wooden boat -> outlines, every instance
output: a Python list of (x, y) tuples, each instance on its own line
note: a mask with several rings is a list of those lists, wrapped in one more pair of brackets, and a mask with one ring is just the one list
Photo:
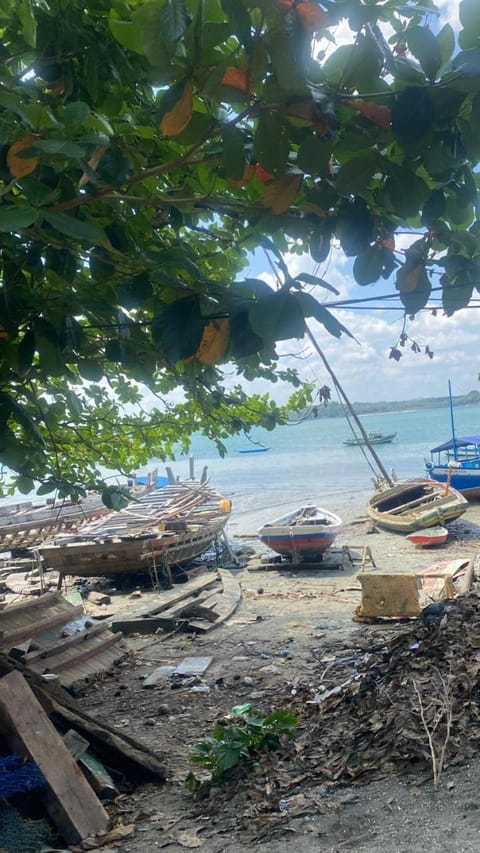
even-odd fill
[(412, 543), (421, 547), (430, 547), (443, 544), (445, 543), (448, 537), (448, 529), (440, 525), (434, 526), (415, 531), (412, 533), (408, 534), (406, 538)]
[[(37, 504), (30, 502), (10, 504), (0, 508), (0, 551), (21, 550), (35, 547), (46, 539), (57, 534), (77, 529), (85, 523), (112, 512), (104, 503), (100, 493), (92, 493), (76, 502), (64, 499), (53, 499)], [(140, 496), (152, 490), (157, 482), (157, 472), (154, 471), (137, 484), (134, 480), (129, 480), (128, 485), (133, 496)]]
[(391, 486), (380, 486), (371, 497), (367, 506), (367, 514), (379, 526), (396, 532), (409, 533), (435, 525), (442, 525), (459, 517), (468, 509), (467, 499), (455, 489), (428, 479), (418, 478), (399, 482)]
[(309, 505), (304, 506), (289, 514), (270, 523), (265, 524), (258, 532), (259, 537), (262, 542), (277, 553), (289, 557), (296, 562), (300, 562), (304, 559), (319, 556), (332, 545), (343, 523), (341, 518), (335, 514), (323, 508)]
[(203, 553), (223, 531), (231, 510), (231, 501), (202, 484), (179, 483), (161, 488), (141, 497), (123, 509), (99, 520), (83, 526), (77, 535), (58, 536), (44, 543), (39, 549), (47, 567), (58, 570), (62, 575), (88, 576), (104, 576), (133, 573), (155, 573), (186, 562)]
[(425, 463), (426, 474), (434, 480), (441, 483), (448, 483), (470, 500), (480, 499), (480, 435), (454, 437), (430, 450), (430, 460)]
[(450, 485), (470, 500), (480, 499), (480, 435), (456, 436), (451, 381), (448, 382), (451, 431), (451, 439), (435, 447), (430, 450), (430, 461), (425, 461), (425, 468), (427, 476), (436, 481)]
[[(393, 442), (397, 436), (397, 432), (387, 434), (383, 434), (379, 432), (368, 432), (368, 443), (372, 445), (384, 444)], [(362, 436), (356, 436), (353, 438), (347, 439), (343, 441), (343, 444), (347, 446), (365, 446), (367, 443)]]

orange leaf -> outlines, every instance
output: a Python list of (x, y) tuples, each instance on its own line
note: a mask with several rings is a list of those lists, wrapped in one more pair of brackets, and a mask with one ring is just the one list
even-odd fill
[(171, 111), (165, 113), (161, 121), (161, 130), (165, 136), (172, 137), (179, 135), (188, 125), (191, 119), (193, 110), (193, 88), (191, 82), (188, 80), (185, 84), (184, 90), (180, 98)]
[(374, 123), (383, 128), (389, 128), (391, 124), (391, 112), (390, 108), (374, 103), (365, 101), (360, 99), (355, 101), (347, 101), (348, 105), (362, 113), (363, 115)]
[(216, 364), (222, 359), (226, 352), (230, 338), (230, 320), (227, 318), (219, 318), (214, 320), (205, 326), (199, 348), (196, 354), (196, 358), (203, 364)]
[(221, 81), (223, 85), (227, 85), (245, 92), (249, 91), (248, 72), (244, 69), (233, 67), (227, 67)]
[(9, 337), (9, 335), (5, 328), (0, 323), (0, 339), (8, 339)]
[(303, 27), (309, 32), (315, 32), (328, 26), (329, 24), (329, 17), (327, 13), (316, 5), (309, 2), (299, 2), (296, 7), (296, 11), (299, 19)]
[(274, 180), (267, 185), (263, 200), (263, 205), (270, 208), (274, 214), (280, 214), (286, 211), (294, 201), (300, 188), (303, 178), (303, 174), (291, 174)]
[[(88, 160), (88, 165), (92, 171), (96, 170), (108, 146), (98, 146), (94, 151), (89, 161)], [(84, 187), (90, 180), (87, 173), (85, 172), (81, 176), (78, 187), (80, 188)]]
[(12, 175), (16, 178), (20, 178), (30, 174), (36, 169), (39, 163), (39, 157), (35, 156), (27, 158), (19, 156), (21, 152), (31, 147), (38, 137), (36, 134), (28, 134), (20, 139), (9, 148), (6, 159), (8, 167)]
[(255, 176), (257, 167), (254, 165), (245, 165), (243, 175), (241, 179), (237, 180), (230, 178), (228, 180), (229, 184), (234, 188), (240, 188), (244, 186)]
[(277, 0), (277, 3), (281, 12), (286, 15), (293, 7), (293, 0)]
[(408, 270), (406, 263), (399, 271), (397, 275), (397, 288), (400, 292), (405, 293), (414, 292), (417, 288), (420, 277), (424, 269), (424, 263), (420, 263)]
[(263, 168), (260, 164), (256, 164), (254, 168), (254, 174), (258, 179), (264, 183), (266, 183), (274, 179), (274, 175)]

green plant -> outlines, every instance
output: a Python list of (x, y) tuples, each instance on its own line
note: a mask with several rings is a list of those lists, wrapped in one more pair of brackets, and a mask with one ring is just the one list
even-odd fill
[[(190, 757), (190, 762), (202, 766), (210, 772), (210, 783), (218, 782), (234, 767), (238, 765), (241, 760), (250, 758), (262, 751), (279, 749), (283, 739), (294, 738), (297, 720), (295, 715), (287, 709), (281, 709), (266, 717), (255, 713), (251, 704), (247, 703), (233, 708), (228, 718), (216, 725), (211, 736), (195, 745), (195, 751)], [(194, 774), (190, 772), (185, 783), (192, 790), (196, 790), (201, 783)]]

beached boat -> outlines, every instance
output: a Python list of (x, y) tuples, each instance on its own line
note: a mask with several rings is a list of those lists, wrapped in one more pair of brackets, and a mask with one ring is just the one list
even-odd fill
[(409, 533), (428, 527), (445, 524), (461, 516), (468, 509), (468, 503), (465, 497), (453, 488), (429, 479), (418, 478), (398, 482), (391, 486), (381, 484), (370, 499), (367, 508), (367, 514), (379, 526), (394, 531)]
[(284, 556), (290, 557), (293, 561), (300, 562), (304, 559), (319, 556), (332, 545), (342, 526), (342, 519), (335, 514), (320, 507), (311, 506), (304, 506), (289, 514), (270, 523), (265, 524), (258, 532), (260, 540), (271, 549)]
[(368, 444), (375, 445), (390, 443), (394, 441), (397, 436), (397, 432), (387, 434), (383, 434), (379, 432), (368, 432), (368, 442), (361, 436), (356, 436), (352, 438), (344, 440), (343, 444), (347, 446), (364, 446)]
[(231, 501), (202, 484), (179, 483), (161, 488), (141, 497), (123, 509), (82, 527), (78, 534), (58, 536), (44, 543), (39, 549), (47, 567), (58, 570), (62, 575), (88, 576), (106, 576), (133, 573), (154, 573), (189, 561), (203, 553), (223, 531), (231, 510)]
[(451, 381), (448, 382), (451, 435), (449, 440), (430, 449), (430, 460), (425, 462), (425, 470), (428, 477), (440, 483), (448, 484), (461, 493), (468, 499), (475, 500), (480, 498), (480, 435), (456, 436)]
[[(0, 508), (0, 551), (22, 550), (35, 547), (46, 539), (60, 533), (75, 530), (87, 522), (98, 518), (112, 511), (104, 504), (100, 493), (92, 493), (76, 502), (65, 499), (53, 499), (37, 504), (26, 502), (6, 505)], [(146, 494), (156, 487), (157, 474), (155, 470), (137, 483), (135, 479), (129, 479), (128, 486), (132, 495), (136, 497)]]
[(434, 480), (441, 483), (448, 483), (463, 494), (468, 499), (473, 500), (480, 499), (480, 435), (454, 437), (430, 450), (430, 460), (425, 463), (426, 474)]
[(448, 529), (440, 525), (434, 526), (415, 531), (407, 535), (407, 538), (411, 543), (421, 547), (430, 547), (440, 545), (445, 543), (448, 537)]

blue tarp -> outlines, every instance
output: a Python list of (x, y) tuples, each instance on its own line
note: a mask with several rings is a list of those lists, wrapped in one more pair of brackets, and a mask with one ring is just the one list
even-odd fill
[(471, 436), (459, 436), (455, 438), (455, 441), (452, 439), (436, 447), (432, 448), (431, 453), (441, 452), (442, 451), (453, 450), (455, 445), (456, 448), (469, 446), (478, 447), (480, 455), (480, 435), (473, 435)]

